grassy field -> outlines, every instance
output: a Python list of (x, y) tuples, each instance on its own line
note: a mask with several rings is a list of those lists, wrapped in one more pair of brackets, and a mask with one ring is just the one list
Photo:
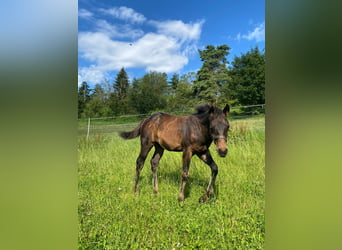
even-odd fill
[[(159, 195), (153, 195), (151, 167), (149, 162), (153, 152), (151, 151), (142, 172), (140, 184), (140, 195), (135, 195), (133, 191), (133, 183), (135, 175), (135, 161), (140, 149), (139, 138), (127, 141), (120, 138), (116, 132), (95, 134), (87, 139), (81, 134), (78, 139), (79, 171), (79, 249), (263, 249), (265, 229), (264, 219), (265, 197), (265, 144), (264, 115), (258, 117), (231, 121), (231, 130), (229, 134), (229, 152), (226, 158), (220, 158), (217, 154), (215, 148), (211, 147), (212, 155), (219, 168), (219, 172), (216, 182), (216, 195), (205, 203), (201, 204), (197, 201), (207, 187), (210, 176), (210, 168), (195, 157), (191, 158), (190, 177), (186, 191), (186, 198), (183, 206), (179, 205), (177, 200), (181, 179), (181, 153), (165, 151), (159, 166)], [(133, 125), (125, 125), (121, 127), (114, 127), (119, 131), (132, 129)]]

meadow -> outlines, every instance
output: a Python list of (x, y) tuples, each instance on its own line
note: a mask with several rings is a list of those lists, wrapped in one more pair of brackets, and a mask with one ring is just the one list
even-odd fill
[(135, 162), (140, 149), (140, 139), (122, 140), (118, 135), (118, 131), (131, 130), (135, 125), (116, 126), (113, 130), (99, 130), (87, 139), (81, 132), (78, 138), (78, 165), (79, 181), (78, 185), (79, 199), (78, 211), (79, 225), (79, 249), (264, 249), (265, 224), (264, 220), (265, 200), (265, 116), (257, 116), (251, 118), (230, 120), (231, 126), (228, 136), (229, 154), (224, 158), (219, 157), (213, 145), (210, 149), (214, 159), (220, 169), (216, 180), (215, 193), (213, 197), (205, 203), (198, 203), (199, 197), (204, 193), (210, 178), (210, 168), (196, 157), (192, 158), (190, 166), (190, 175), (185, 194), (185, 203), (181, 206), (177, 200), (181, 179), (181, 153), (165, 151), (164, 155), (160, 162), (158, 174), (159, 179), (159, 195), (153, 195), (152, 178), (150, 162), (153, 148), (147, 159), (141, 175), (139, 196), (133, 193), (133, 185), (135, 174)]

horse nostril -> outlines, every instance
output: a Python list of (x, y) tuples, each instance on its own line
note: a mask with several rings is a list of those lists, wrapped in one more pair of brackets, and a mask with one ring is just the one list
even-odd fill
[(228, 150), (226, 149), (219, 149), (218, 152), (221, 157), (225, 157), (227, 154)]

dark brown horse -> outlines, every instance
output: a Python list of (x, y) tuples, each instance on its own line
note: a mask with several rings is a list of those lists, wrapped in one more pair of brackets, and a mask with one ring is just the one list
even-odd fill
[(153, 145), (155, 147), (155, 151), (151, 161), (151, 166), (153, 177), (154, 192), (158, 193), (157, 167), (165, 149), (169, 151), (183, 151), (183, 166), (181, 187), (178, 199), (180, 202), (184, 201), (184, 190), (188, 177), (190, 161), (193, 155), (197, 155), (202, 160), (211, 167), (211, 178), (205, 194), (200, 198), (200, 202), (206, 201), (213, 192), (213, 188), (218, 171), (218, 168), (211, 155), (209, 150), (210, 144), (214, 141), (219, 155), (224, 158), (227, 153), (227, 132), (229, 128), (229, 124), (227, 120), (227, 116), (229, 112), (229, 104), (222, 110), (219, 108), (207, 105), (201, 105), (196, 108), (196, 113), (189, 116), (175, 116), (164, 113), (157, 113), (152, 115), (144, 120), (133, 130), (129, 132), (123, 132), (119, 135), (125, 139), (131, 139), (140, 135), (141, 143), (141, 150), (136, 162), (136, 176), (134, 189), (137, 193), (140, 174), (146, 158)]

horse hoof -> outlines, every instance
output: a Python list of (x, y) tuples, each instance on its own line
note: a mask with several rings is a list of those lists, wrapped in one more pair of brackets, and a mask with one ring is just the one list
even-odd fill
[(207, 201), (208, 197), (208, 195), (206, 194), (202, 196), (201, 196), (199, 200), (200, 203), (202, 203), (206, 201)]

